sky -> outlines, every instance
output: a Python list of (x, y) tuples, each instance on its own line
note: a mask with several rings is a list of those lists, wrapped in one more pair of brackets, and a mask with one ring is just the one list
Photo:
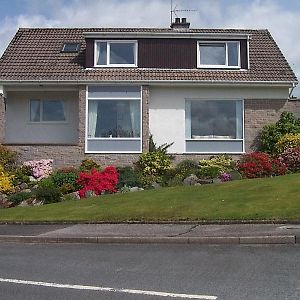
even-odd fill
[[(170, 27), (170, 0), (0, 0), (1, 7), (0, 14), (0, 56), (19, 27)], [(265, 29), (269, 30), (296, 74), (300, 80), (300, 0), (172, 0), (177, 10), (196, 10), (188, 12), (177, 12), (177, 17), (186, 17), (191, 24), (191, 28), (236, 28)], [(300, 97), (300, 87), (295, 89), (294, 94)]]

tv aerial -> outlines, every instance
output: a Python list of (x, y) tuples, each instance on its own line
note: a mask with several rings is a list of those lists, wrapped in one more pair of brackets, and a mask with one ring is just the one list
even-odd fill
[(177, 5), (176, 3), (173, 7), (173, 0), (170, 0), (170, 21), (172, 25), (173, 21), (173, 13), (177, 18), (177, 12), (194, 12), (198, 10), (192, 9), (179, 9), (178, 10)]

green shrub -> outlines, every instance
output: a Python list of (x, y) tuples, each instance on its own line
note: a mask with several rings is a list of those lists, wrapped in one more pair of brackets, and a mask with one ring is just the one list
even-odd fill
[(0, 145), (0, 165), (2, 165), (5, 171), (13, 171), (16, 165), (18, 157), (17, 153), (13, 151), (2, 145)]
[(61, 201), (62, 194), (61, 193), (59, 189), (50, 178), (40, 180), (38, 188), (34, 191), (36, 199), (39, 201), (43, 201), (45, 205), (46, 204), (53, 203)]
[(68, 184), (70, 189), (72, 185), (73, 186), (73, 190), (69, 192), (71, 192), (75, 191), (76, 188), (80, 189), (76, 182), (78, 178), (78, 173), (74, 170), (75, 171), (69, 170), (68, 171), (62, 170), (64, 171), (59, 170), (57, 171), (51, 175), (51, 179), (56, 186), (60, 188), (61, 187)]
[(228, 173), (233, 170), (234, 170), (235, 164), (231, 157), (230, 157), (226, 155), (220, 155), (216, 156), (212, 156), (212, 157), (208, 159), (204, 159), (199, 162), (199, 170), (196, 175), (200, 178), (205, 178), (211, 179), (216, 178), (222, 173)]
[(286, 150), (290, 148), (300, 147), (300, 133), (295, 133), (297, 134), (286, 134), (279, 139), (275, 146), (275, 152), (278, 154), (282, 153)]
[(153, 139), (153, 135), (151, 134), (149, 137), (149, 152), (161, 152), (165, 154), (167, 154), (167, 149), (171, 146), (174, 144), (172, 143), (169, 144), (165, 143), (159, 146), (155, 143)]
[(17, 166), (11, 173), (13, 176), (14, 174), (13, 182), (14, 186), (15, 186), (22, 183), (29, 183), (30, 181), (29, 175), (30, 177), (32, 173), (32, 169), (28, 166), (21, 165), (23, 166)]
[(199, 165), (196, 161), (190, 160), (184, 160), (182, 161), (176, 165), (175, 170), (175, 177), (180, 178), (183, 180), (184, 179), (192, 174), (196, 174), (199, 170)]
[(300, 133), (300, 119), (296, 118), (291, 112), (283, 112), (280, 117), (280, 118), (275, 124), (271, 124), (264, 126), (260, 136), (260, 140), (261, 144), (260, 149), (261, 152), (265, 152), (273, 155), (276, 151), (276, 144), (280, 138), (289, 133), (292, 134)]
[(80, 166), (79, 169), (80, 172), (88, 172), (92, 170), (92, 169), (96, 169), (97, 171), (101, 171), (101, 166), (93, 160), (91, 159), (86, 159), (82, 161)]
[(166, 172), (166, 171), (170, 169), (171, 161), (170, 157), (165, 153), (161, 151), (155, 152), (149, 152), (141, 154), (136, 164), (136, 168), (140, 175), (140, 179), (143, 185), (144, 186), (148, 186), (154, 181), (158, 182), (162, 182), (162, 177)]
[(118, 167), (117, 170), (119, 174), (119, 180), (117, 186), (117, 188), (118, 190), (125, 186), (130, 187), (141, 186), (141, 183), (138, 175), (137, 172), (134, 171), (132, 167), (127, 166), (125, 167)]
[(8, 197), (9, 201), (13, 202), (15, 206), (19, 204), (23, 201), (29, 199), (33, 197), (33, 193), (29, 192), (22, 192), (15, 194), (11, 195)]

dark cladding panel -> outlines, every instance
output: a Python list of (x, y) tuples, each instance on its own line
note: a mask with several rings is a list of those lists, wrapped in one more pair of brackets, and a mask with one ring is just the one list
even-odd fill
[(187, 69), (196, 68), (197, 64), (197, 45), (196, 40), (186, 39), (139, 39), (138, 44), (138, 67), (145, 68), (162, 68), (183, 69)]
[(241, 67), (243, 69), (248, 69), (248, 53), (247, 44), (247, 40), (240, 40), (240, 49), (241, 47), (240, 51)]
[(90, 68), (94, 67), (94, 39), (86, 39), (86, 68)]

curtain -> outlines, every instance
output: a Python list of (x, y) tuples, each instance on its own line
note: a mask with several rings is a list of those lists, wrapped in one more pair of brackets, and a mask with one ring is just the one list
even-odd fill
[(242, 101), (236, 101), (236, 139), (242, 139), (243, 137), (243, 108)]
[(140, 103), (139, 101), (131, 100), (133, 101), (129, 101), (130, 115), (131, 123), (131, 127), (133, 135), (133, 137), (139, 137), (140, 135)]
[(190, 100), (186, 100), (185, 115), (185, 135), (186, 139), (191, 139), (192, 135), (191, 134), (191, 102)]
[(88, 107), (88, 137), (95, 137), (96, 131), (97, 122), (98, 116), (98, 101), (93, 100), (89, 100)]

